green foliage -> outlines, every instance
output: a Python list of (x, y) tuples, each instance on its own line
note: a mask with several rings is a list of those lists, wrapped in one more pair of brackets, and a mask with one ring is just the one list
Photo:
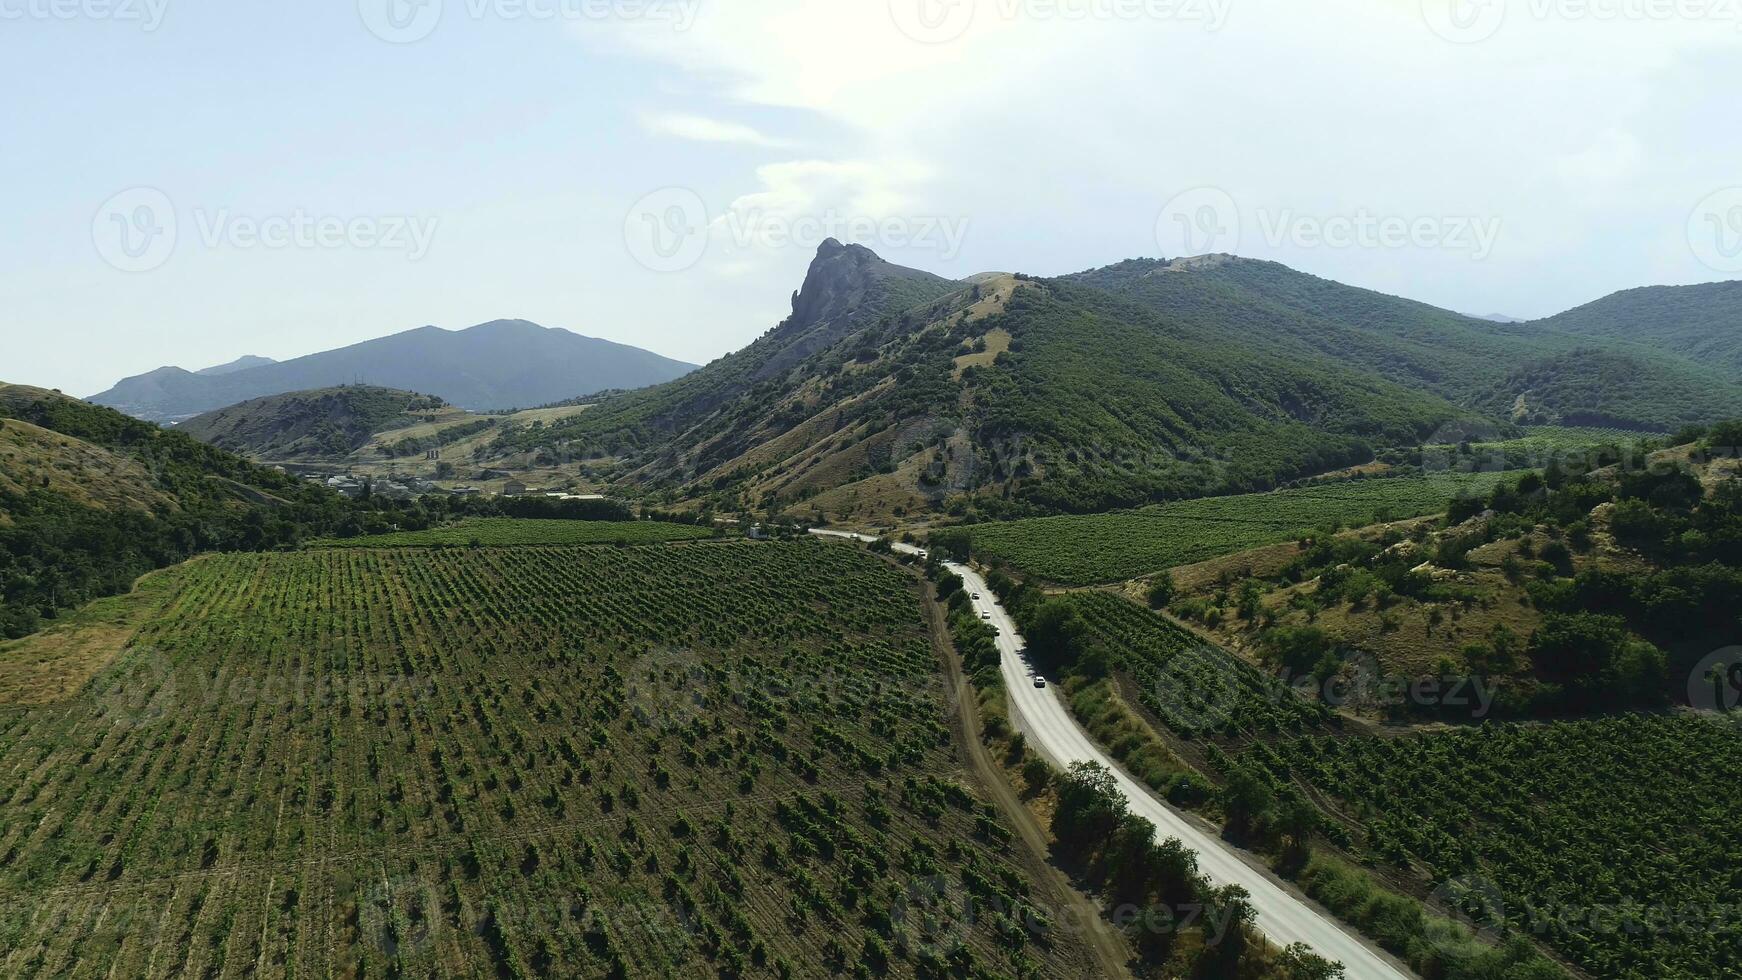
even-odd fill
[[(1742, 783), (1722, 777), (1742, 749), (1742, 729), (1687, 715), (1624, 715), (1600, 720), (1531, 725), (1501, 725), (1405, 737), (1321, 737), (1284, 740), (1246, 752), (1242, 759), (1271, 773), (1281, 783), (1303, 782), (1360, 820), (1365, 855), (1388, 864), (1415, 863), (1437, 883), (1477, 880), (1499, 898), (1473, 907), (1479, 923), (1544, 942), (1590, 975), (1630, 980), (1694, 980), (1725, 974), (1742, 939), (1742, 923), (1723, 913), (1733, 897), (1734, 856), (1714, 842), (1734, 837), (1734, 815), (1742, 806)], [(1341, 913), (1353, 908), (1356, 922), (1417, 964), (1419, 909), (1384, 913), (1339, 874), (1319, 882), (1309, 869), (1307, 891)], [(1465, 976), (1543, 976), (1540, 966), (1516, 975), (1490, 964)], [(1514, 955), (1509, 947), (1487, 957)]]
[(974, 553), (984, 560), (1002, 562), (1041, 579), (1075, 585), (1119, 581), (1260, 546), (1290, 541), (1325, 526), (1366, 526), (1382, 514), (1400, 518), (1441, 512), (1454, 499), (1485, 495), (1507, 478), (1505, 474), (1482, 473), (1380, 479), (1329, 484), (1263, 494), (1190, 500), (1138, 510), (1096, 515), (1047, 517), (970, 526)]
[(0, 886), (14, 907), (62, 914), (6, 917), (0, 957), (122, 976), (247, 973), (263, 963), (299, 963), (318, 974), (626, 977), (744, 975), (829, 976), (831, 948), (888, 960), (891, 976), (917, 976), (928, 957), (960, 963), (963, 976), (1075, 976), (1085, 968), (1082, 944), (1047, 921), (996, 813), (965, 784), (940, 701), (936, 657), (907, 573), (851, 548), (800, 541), (699, 547), (341, 550), (216, 557), (187, 568), (166, 614), (146, 625), (130, 650), (72, 700), (0, 711)]
[(202, 552), (218, 550), (259, 551), (291, 546), (313, 533), (357, 533), (371, 525), (384, 528), (386, 521), (369, 507), (265, 469), (187, 437), (92, 405), (27, 389), (0, 389), (0, 416), (17, 419), (106, 450), (137, 464), (170, 503), (149, 512), (128, 508), (98, 509), (46, 488), (0, 492), (0, 638), (26, 635), (63, 610), (129, 589), (138, 576)]
[(231, 452), (269, 459), (294, 459), (345, 456), (369, 443), (379, 431), (415, 422), (414, 413), (435, 411), (446, 407), (440, 398), (376, 386), (355, 385), (274, 395), (247, 401), (193, 418), (178, 426), (178, 430), (200, 441)]
[(1266, 676), (1242, 660), (1122, 598), (1102, 592), (1082, 592), (1052, 601), (1071, 606), (1082, 624), (1082, 646), (1104, 650), (1111, 665), (1131, 676), (1142, 705), (1178, 736), (1193, 738), (1215, 735), (1237, 737), (1318, 731), (1333, 723), (1333, 716), (1321, 706), (1304, 700), (1286, 685)]
[(493, 547), (528, 545), (556, 546), (594, 544), (638, 544), (705, 539), (716, 536), (711, 528), (654, 521), (600, 521), (497, 518), (473, 518), (448, 526), (419, 531), (311, 541), (309, 547), (377, 548), (482, 546)]
[(1527, 652), (1538, 674), (1549, 682), (1567, 687), (1570, 701), (1581, 706), (1603, 706), (1652, 705), (1663, 701), (1667, 670), (1665, 654), (1650, 644), (1631, 638), (1621, 617), (1583, 613), (1549, 615), (1530, 641)]

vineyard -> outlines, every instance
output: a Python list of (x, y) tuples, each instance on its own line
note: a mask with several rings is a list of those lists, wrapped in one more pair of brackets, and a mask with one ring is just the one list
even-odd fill
[(549, 545), (553, 546), (616, 543), (639, 544), (706, 539), (715, 535), (709, 527), (650, 521), (619, 522), (614, 521), (548, 520), (506, 518), (477, 518), (430, 530), (317, 541), (310, 547), (381, 548)]
[(1534, 726), (1500, 726), (1398, 739), (1313, 737), (1281, 741), (1243, 754), (1280, 781), (1297, 780), (1336, 801), (1340, 812), (1365, 829), (1367, 855), (1383, 863), (1414, 865), (1442, 885), (1439, 893), (1460, 903), (1471, 924), (1492, 935), (1516, 931), (1546, 943), (1593, 976), (1642, 979), (1742, 977), (1742, 866), (1736, 859), (1742, 851), (1742, 783), (1734, 778), (1742, 752), (1742, 728), (1692, 716), (1621, 716), (1602, 720)]
[(1082, 976), (1086, 955), (1076, 938), (1040, 915), (996, 813), (961, 783), (937, 663), (909, 577), (857, 549), (797, 543), (705, 547), (344, 550), (214, 557), (187, 568), (185, 582), (119, 658), (69, 702), (0, 707), (0, 975), (11, 976), (332, 976)]
[(1111, 652), (1113, 663), (1131, 677), (1139, 692), (1139, 702), (1178, 735), (1187, 738), (1218, 736), (1231, 738), (1297, 734), (1326, 729), (1332, 714), (1320, 704), (1305, 700), (1275, 678), (1269, 678), (1244, 661), (1114, 594), (1088, 591), (1071, 596), (1092, 638)]
[(1328, 526), (1358, 526), (1442, 512), (1453, 499), (1487, 493), (1505, 477), (1501, 472), (1364, 480), (1244, 496), (1198, 499), (1109, 514), (1049, 517), (976, 525), (970, 529), (975, 556), (1048, 581), (1071, 585), (1089, 585), (1126, 580), (1244, 550), (1287, 541), (1313, 529)]

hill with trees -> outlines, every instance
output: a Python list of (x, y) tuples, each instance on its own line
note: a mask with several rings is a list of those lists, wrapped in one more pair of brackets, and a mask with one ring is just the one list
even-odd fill
[(341, 458), (368, 444), (377, 434), (412, 425), (449, 408), (439, 397), (370, 386), (346, 386), (262, 397), (202, 415), (181, 424), (177, 429), (199, 440), (237, 454), (275, 460)]
[(794, 300), (794, 314), (756, 343), (675, 383), (604, 398), (588, 413), (544, 428), (503, 434), (497, 449), (584, 460), (605, 479), (665, 500), (702, 499), (717, 506), (888, 523), (921, 514), (991, 517), (1098, 511), (1212, 494), (1257, 491), (1371, 461), (1382, 452), (1462, 439), (1461, 432), (1516, 434), (1520, 424), (1567, 423), (1657, 432), (1742, 414), (1742, 388), (1710, 366), (1633, 344), (1565, 334), (1540, 325), (1494, 323), (1295, 272), (1277, 264), (1217, 256), (1171, 261), (1137, 260), (1053, 280), (992, 273), (957, 283), (889, 264), (862, 247), (825, 243)]

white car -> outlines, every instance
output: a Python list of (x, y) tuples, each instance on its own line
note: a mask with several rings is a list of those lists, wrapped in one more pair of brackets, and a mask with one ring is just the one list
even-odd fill
[(1047, 680), (1043, 676), (1036, 675), (1033, 684), (1034, 688), (1039, 689), (1043, 689), (1047, 688), (1048, 684)]
[(984, 621), (990, 621), (992, 618), (992, 614), (989, 612), (981, 612), (980, 618)]
[(978, 601), (982, 599), (982, 594), (975, 592), (970, 594), (973, 600)]

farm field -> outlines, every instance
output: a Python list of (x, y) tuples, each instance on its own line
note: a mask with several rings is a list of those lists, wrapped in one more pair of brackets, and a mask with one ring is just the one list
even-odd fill
[(97, 976), (821, 976), (852, 974), (1048, 977), (1083, 976), (1087, 955), (1070, 932), (1024, 914), (1031, 886), (1010, 860), (1009, 834), (961, 778), (937, 664), (911, 578), (859, 550), (804, 541), (707, 547), (330, 550), (214, 557), (186, 567), (179, 590), (86, 689), (56, 704), (0, 704), (0, 974), (8, 977)]
[(1231, 738), (1325, 731), (1332, 718), (1328, 709), (1299, 697), (1295, 692), (1244, 661), (1119, 596), (1104, 592), (1083, 592), (1069, 595), (1092, 637), (1111, 653), (1115, 664), (1134, 680), (1142, 705), (1176, 733), (1186, 738), (1221, 736)]
[(1255, 547), (1283, 542), (1324, 526), (1360, 526), (1441, 512), (1458, 497), (1485, 494), (1507, 477), (1505, 473), (1473, 473), (1363, 480), (1243, 496), (1198, 499), (1109, 514), (1059, 516), (975, 525), (970, 529), (975, 558), (1008, 565), (1018, 573), (1065, 585), (1087, 585), (1123, 581)]
[(1365, 828), (1364, 852), (1382, 864), (1409, 864), (1427, 873), (1441, 895), (1461, 902), (1469, 923), (1493, 935), (1521, 933), (1547, 944), (1592, 976), (1642, 979), (1735, 977), (1742, 971), (1742, 919), (1736, 906), (1742, 878), (1735, 856), (1742, 848), (1742, 783), (1729, 777), (1742, 757), (1742, 727), (1693, 716), (1629, 716), (1536, 726), (1500, 726), (1396, 739), (1315, 737), (1280, 741), (1242, 754), (1278, 781), (1308, 784)]
[(537, 545), (551, 546), (618, 543), (641, 544), (704, 539), (714, 537), (712, 529), (698, 526), (652, 521), (625, 522), (499, 518), (475, 518), (453, 525), (429, 530), (343, 539), (327, 539), (309, 543), (314, 548), (368, 548), (465, 547), (474, 543), (486, 547)]

